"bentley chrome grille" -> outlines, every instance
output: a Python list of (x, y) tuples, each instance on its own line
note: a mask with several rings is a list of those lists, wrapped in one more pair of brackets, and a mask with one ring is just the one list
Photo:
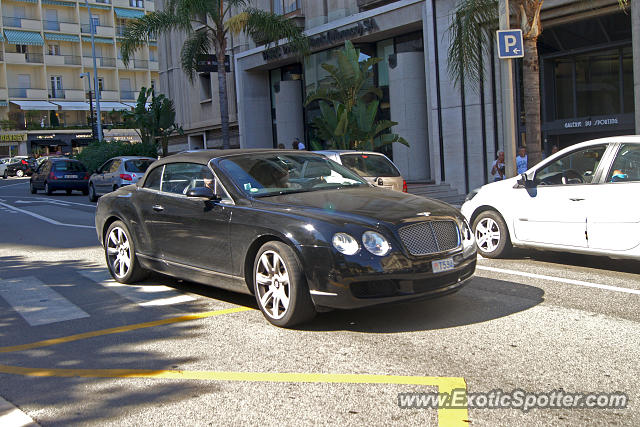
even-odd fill
[(415, 256), (426, 255), (445, 251), (457, 248), (460, 244), (460, 235), (459, 230), (455, 222), (450, 220), (435, 220), (433, 221), (423, 222), (403, 227), (398, 231), (403, 243), (409, 252)]

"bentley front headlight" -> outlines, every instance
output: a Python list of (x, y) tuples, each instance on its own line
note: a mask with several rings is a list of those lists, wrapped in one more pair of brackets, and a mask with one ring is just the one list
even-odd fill
[(388, 241), (380, 234), (376, 232), (372, 231), (366, 231), (362, 237), (363, 246), (370, 252), (375, 255), (379, 256), (383, 256), (389, 253), (391, 247)]
[(336, 233), (333, 237), (332, 242), (333, 246), (340, 252), (346, 255), (352, 255), (356, 254), (359, 250), (359, 245), (356, 239), (350, 235), (345, 233)]

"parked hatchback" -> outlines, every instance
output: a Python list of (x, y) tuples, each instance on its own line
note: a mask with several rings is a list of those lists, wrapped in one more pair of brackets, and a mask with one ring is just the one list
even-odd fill
[(10, 176), (14, 176), (21, 177), (32, 174), (36, 168), (36, 162), (34, 158), (23, 156), (12, 158), (9, 162), (4, 165), (2, 176), (5, 180)]
[(407, 192), (407, 186), (405, 181), (397, 168), (390, 159), (383, 154), (377, 152), (367, 151), (337, 150), (325, 150), (316, 152), (325, 156), (332, 160), (349, 168), (357, 173), (364, 178), (370, 183), (376, 186), (393, 190)]
[(64, 190), (69, 196), (73, 190), (81, 191), (84, 195), (88, 194), (88, 186), (89, 174), (86, 167), (80, 161), (66, 158), (51, 158), (42, 163), (35, 173), (32, 176), (30, 182), (30, 190), (32, 194), (36, 194), (38, 190), (43, 190), (49, 195), (58, 190)]
[(137, 183), (139, 179), (143, 177), (147, 169), (156, 159), (148, 157), (134, 156), (129, 156), (125, 157), (116, 157), (109, 160), (99, 167), (97, 171), (91, 175), (89, 182), (89, 197), (90, 201), (96, 201), (99, 196), (114, 191), (121, 186)]

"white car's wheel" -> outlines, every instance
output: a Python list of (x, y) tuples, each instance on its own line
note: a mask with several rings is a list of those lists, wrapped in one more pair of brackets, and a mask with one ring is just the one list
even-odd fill
[(298, 257), (289, 246), (281, 242), (274, 241), (264, 244), (258, 252), (254, 265), (254, 289), (257, 302), (265, 317), (274, 325), (284, 327), (289, 327), (312, 319), (316, 313)]
[(20, 169), (19, 168), (16, 172), (16, 176), (19, 177), (23, 177), (24, 175), (24, 171)]
[(473, 228), (479, 253), (484, 257), (491, 258), (497, 258), (506, 255), (511, 248), (509, 232), (505, 223), (501, 216), (495, 211), (489, 210), (481, 213), (474, 221)]

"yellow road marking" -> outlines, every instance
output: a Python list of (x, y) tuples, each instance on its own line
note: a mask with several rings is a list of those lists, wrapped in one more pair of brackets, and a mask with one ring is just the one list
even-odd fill
[[(437, 387), (439, 392), (451, 393), (456, 389), (466, 389), (466, 381), (460, 377), (438, 377), (416, 376), (349, 374), (293, 373), (198, 371), (168, 370), (116, 369), (87, 369), (35, 368), (0, 365), (0, 373), (20, 375), (32, 377), (72, 377), (95, 378), (148, 378), (248, 382), (295, 383), (329, 383), (362, 384), (416, 385)], [(95, 337), (181, 322), (206, 318), (220, 315), (254, 310), (246, 307), (233, 308), (188, 315), (90, 332), (14, 346), (0, 347), (0, 353), (8, 353), (45, 347)], [(468, 411), (466, 407), (461, 409), (441, 408), (437, 410), (439, 426), (468, 426)]]
[(8, 353), (45, 347), (90, 338), (106, 335), (119, 333), (157, 326), (211, 317), (226, 314), (253, 310), (252, 308), (244, 307), (237, 307), (235, 308), (225, 309), (164, 319), (156, 321), (118, 327), (84, 333), (58, 338), (45, 340), (27, 344), (12, 346), (0, 347), (0, 353)]

